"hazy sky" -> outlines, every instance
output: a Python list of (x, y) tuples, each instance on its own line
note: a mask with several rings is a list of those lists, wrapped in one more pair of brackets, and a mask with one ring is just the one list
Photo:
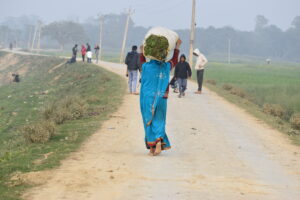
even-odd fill
[[(134, 22), (138, 25), (147, 26), (155, 26), (159, 25), (171, 28), (186, 28), (190, 27), (191, 9), (191, 4), (192, 0), (0, 0), (0, 20), (8, 16), (19, 16), (24, 14), (29, 15), (37, 15), (46, 21), (50, 21), (64, 19), (78, 19), (82, 21), (91, 16), (95, 16), (99, 13), (107, 14), (110, 13), (119, 13), (124, 11), (131, 6), (135, 11), (133, 18)], [(242, 30), (252, 30), (254, 26), (254, 17), (259, 14), (265, 15), (269, 19), (271, 23), (285, 29), (289, 27), (293, 18), (300, 14), (300, 0), (197, 0), (197, 25), (201, 27), (206, 27), (212, 25), (218, 27), (229, 25)]]

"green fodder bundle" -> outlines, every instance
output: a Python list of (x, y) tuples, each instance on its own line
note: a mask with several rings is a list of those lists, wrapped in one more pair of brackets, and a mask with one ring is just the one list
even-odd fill
[(290, 122), (293, 128), (300, 130), (300, 114), (298, 113), (295, 114), (291, 117)]
[(146, 40), (144, 49), (144, 53), (146, 57), (151, 57), (156, 59), (157, 60), (161, 61), (165, 61), (168, 55), (169, 43), (167, 38), (163, 36), (154, 35), (150, 35)]
[(48, 141), (54, 136), (56, 131), (56, 127), (54, 123), (51, 121), (43, 121), (35, 124), (27, 125), (21, 128), (20, 133), (21, 131), (21, 133), (25, 139), (27, 141), (31, 143), (44, 143)]

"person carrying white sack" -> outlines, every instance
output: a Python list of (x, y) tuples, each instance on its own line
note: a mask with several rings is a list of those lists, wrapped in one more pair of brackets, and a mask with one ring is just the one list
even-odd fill
[[(141, 47), (140, 62), (142, 65), (142, 73), (140, 97), (140, 106), (145, 132), (145, 140), (146, 148), (151, 150), (150, 151), (149, 155), (156, 156), (160, 154), (162, 150), (167, 150), (171, 148), (171, 145), (166, 132), (167, 101), (169, 89), (170, 71), (175, 67), (178, 62), (179, 49), (182, 42), (179, 38), (177, 33), (161, 27), (155, 27), (149, 31), (145, 38), (144, 44)], [(151, 59), (147, 63), (146, 58)]]
[(203, 79), (204, 75), (204, 70), (208, 61), (206, 57), (201, 53), (199, 49), (195, 49), (193, 53), (197, 58), (197, 63), (196, 61), (195, 69), (197, 73), (198, 90), (194, 93), (197, 94), (201, 94), (202, 92)]

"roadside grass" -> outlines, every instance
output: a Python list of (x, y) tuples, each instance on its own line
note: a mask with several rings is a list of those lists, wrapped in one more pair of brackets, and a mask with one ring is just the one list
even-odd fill
[[(292, 127), (290, 122), (298, 123), (299, 118), (296, 118), (300, 112), (300, 66), (296, 64), (274, 64), (270, 65), (238, 64), (209, 63), (205, 73), (206, 87), (216, 92), (230, 101), (240, 106), (258, 118), (266, 122), (270, 125), (287, 134), (292, 138), (294, 142), (300, 145), (300, 131), (295, 128), (298, 124), (293, 125)], [(214, 81), (214, 85), (210, 83)]]
[[(11, 200), (17, 200), (25, 189), (32, 186), (25, 183), (16, 183), (11, 181), (10, 178), (14, 173), (19, 172), (23, 173), (48, 169), (58, 166), (60, 161), (66, 157), (71, 152), (75, 151), (85, 139), (98, 130), (104, 120), (109, 119), (109, 114), (114, 112), (120, 104), (125, 91), (125, 87), (124, 80), (112, 73), (100, 68), (96, 65), (79, 63), (68, 65), (62, 65), (51, 73), (47, 73), (52, 67), (66, 60), (50, 57), (24, 56), (19, 56), (23, 59), (27, 59), (31, 70), (22, 78), (20, 83), (13, 83), (0, 87), (0, 195), (0, 199)], [(78, 98), (87, 103), (88, 107), (85, 113), (82, 117), (75, 119), (71, 118), (63, 123), (56, 126), (57, 130), (48, 142), (42, 143), (31, 143), (25, 140), (20, 130), (22, 127), (39, 122), (43, 117), (43, 110), (49, 105), (63, 100), (68, 97), (73, 98)], [(50, 154), (47, 159), (43, 159), (45, 154)], [(43, 162), (34, 163), (41, 158)]]

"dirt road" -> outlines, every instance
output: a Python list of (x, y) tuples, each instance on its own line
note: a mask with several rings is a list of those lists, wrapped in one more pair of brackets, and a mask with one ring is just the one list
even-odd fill
[[(261, 200), (300, 200), (300, 148), (292, 145), (284, 135), (272, 129), (235, 106), (227, 102), (212, 92), (205, 90), (203, 95), (196, 95), (192, 93), (197, 86), (193, 83), (189, 83), (187, 95), (184, 99), (178, 99), (173, 93), (169, 99), (167, 123), (167, 132), (172, 144), (172, 149), (157, 157), (148, 156), (144, 146), (144, 134), (139, 109), (138, 96), (126, 96), (123, 104), (117, 113), (112, 114), (111, 119), (81, 147), (81, 149), (64, 160), (59, 168), (46, 173), (47, 180), (45, 184), (34, 188), (23, 196), (26, 200), (130, 200), (134, 199), (143, 200), (151, 199), (160, 200)], [(118, 73), (125, 74), (123, 66), (109, 63), (100, 64)]]

